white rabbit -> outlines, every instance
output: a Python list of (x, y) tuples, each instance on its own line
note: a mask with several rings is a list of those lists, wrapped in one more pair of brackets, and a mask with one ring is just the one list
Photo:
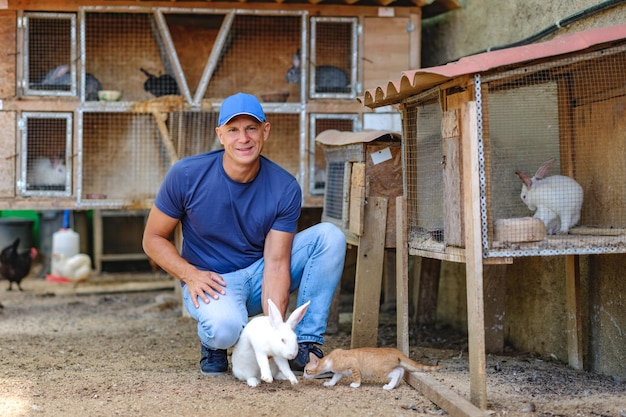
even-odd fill
[(570, 228), (578, 223), (583, 200), (583, 189), (575, 180), (567, 176), (557, 175), (545, 177), (551, 166), (555, 162), (555, 158), (551, 158), (540, 167), (531, 179), (525, 173), (516, 171), (516, 175), (522, 180), (523, 184), (520, 197), (530, 210), (535, 211), (534, 218), (538, 218), (544, 222), (548, 234), (567, 234)]
[(298, 382), (296, 377), (290, 367), (288, 361), (295, 358), (298, 352), (298, 346), (297, 337), (294, 331), (295, 327), (304, 317), (310, 301), (294, 310), (285, 322), (280, 312), (272, 300), (268, 298), (269, 315), (255, 317), (245, 326), (235, 347), (232, 354), (232, 373), (239, 380), (246, 381), (249, 386), (256, 387), (262, 380), (269, 383), (276, 379), (288, 379), (292, 385)]
[(67, 173), (67, 169), (62, 159), (58, 158), (38, 158), (33, 161), (32, 168), (28, 171), (28, 176), (27, 181), (30, 186), (34, 185), (41, 186), (64, 186), (66, 183)]

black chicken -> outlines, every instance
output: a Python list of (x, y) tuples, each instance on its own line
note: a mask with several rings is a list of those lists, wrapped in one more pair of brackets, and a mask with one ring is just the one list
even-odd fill
[(168, 74), (164, 74), (157, 77), (144, 69), (140, 68), (141, 71), (148, 77), (144, 84), (144, 90), (152, 94), (156, 97), (159, 97), (167, 95), (178, 95), (180, 94), (178, 86), (176, 81), (173, 77)]
[(17, 284), (19, 290), (22, 291), (21, 284), (22, 279), (30, 272), (32, 261), (37, 255), (37, 250), (33, 248), (18, 254), (18, 247), (20, 240), (18, 237), (11, 245), (3, 249), (0, 253), (0, 275), (9, 281), (8, 291), (12, 291), (12, 286), (14, 282)]

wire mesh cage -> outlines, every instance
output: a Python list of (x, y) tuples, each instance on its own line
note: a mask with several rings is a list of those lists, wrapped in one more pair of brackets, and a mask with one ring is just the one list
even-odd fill
[[(141, 13), (105, 12), (86, 11), (84, 15), (82, 29), (82, 55), (84, 59), (85, 72), (99, 82), (103, 90), (119, 91), (123, 101), (141, 101), (169, 94), (179, 94), (178, 86), (173, 76), (173, 68), (164, 47), (164, 43), (161, 33), (157, 28), (153, 14), (149, 12)], [(90, 96), (97, 84), (86, 79), (85, 83), (86, 95)]]
[(337, 224), (351, 239), (362, 235), (365, 228), (364, 220), (365, 206), (369, 197), (387, 198), (387, 212), (385, 218), (378, 219), (385, 224), (384, 247), (395, 247), (396, 196), (402, 195), (403, 181), (401, 149), (401, 135), (395, 132), (375, 130), (356, 132), (346, 132), (330, 129), (320, 133), (315, 140), (324, 145), (327, 175), (322, 215), (322, 220)]
[(309, 157), (309, 192), (312, 194), (324, 194), (327, 174), (326, 159), (324, 147), (314, 139), (321, 133), (327, 130), (334, 130), (347, 132), (351, 132), (360, 130), (360, 123), (358, 115), (344, 114), (340, 115), (324, 114), (314, 114), (310, 114)]
[(139, 201), (153, 197), (169, 167), (177, 158), (166, 145), (168, 139), (163, 140), (155, 119), (152, 114), (138, 113), (84, 112), (82, 120), (82, 133), (81, 198), (86, 200)]
[(26, 12), (23, 19), (24, 25), (24, 91), (26, 95), (53, 96), (75, 96), (77, 91), (76, 44), (76, 15), (72, 13), (62, 13)]
[(290, 86), (285, 77), (292, 64), (292, 55), (302, 44), (303, 12), (264, 13), (242, 10), (196, 10), (192, 11), (165, 9), (133, 13), (86, 8), (83, 28), (85, 65), (87, 71), (100, 81), (103, 89), (121, 91), (123, 100), (138, 101), (169, 95), (183, 95), (188, 102), (197, 104), (202, 99), (212, 99), (224, 97), (243, 91), (261, 96), (272, 102), (300, 101), (299, 86)]
[[(212, 111), (172, 111), (168, 112), (134, 113), (116, 112), (84, 112), (82, 119), (82, 138), (81, 195), (83, 200), (105, 200), (109, 203), (147, 200), (155, 195), (167, 170), (180, 158), (221, 148), (215, 133), (219, 113)], [(264, 146), (263, 155), (278, 163), (295, 176), (299, 170), (299, 156), (300, 140), (292, 134), (298, 131), (299, 114), (272, 114), (267, 116), (272, 122), (271, 138)]]
[(22, 195), (66, 196), (71, 194), (72, 166), (71, 162), (72, 136), (72, 113), (52, 113), (24, 112), (19, 123), (22, 135), (22, 165), (20, 186)]
[[(23, 28), (23, 42), (16, 45), (23, 58), (15, 67), (17, 94), (54, 97), (32, 98), (33, 108), (49, 114), (70, 114), (64, 129), (66, 147), (63, 154), (39, 150), (35, 137), (58, 137), (62, 129), (51, 121), (35, 126), (39, 121), (30, 122), (28, 139), (23, 139), (21, 155), (7, 169), (14, 173), (1, 188), (6, 195), (57, 197), (76, 197), (76, 204), (97, 207), (147, 207), (170, 164), (185, 156), (222, 147), (214, 132), (220, 101), (242, 90), (259, 97), (272, 125), (271, 136), (262, 153), (285, 168), (297, 178), (304, 191), (304, 205), (320, 206), (325, 185), (325, 157), (313, 139), (322, 129), (359, 130), (361, 113), (345, 101), (336, 100), (327, 112), (325, 100), (313, 106), (304, 106), (312, 98), (335, 99), (355, 98), (359, 88), (357, 81), (358, 17), (310, 17), (308, 8), (289, 10), (139, 6), (130, 8), (119, 5), (87, 5), (62, 13), (20, 11), (16, 27)], [(64, 163), (68, 172), (66, 181), (55, 185), (35, 184), (29, 176), (34, 161), (40, 157)], [(50, 201), (46, 197), (30, 201), (43, 206)], [(62, 204), (71, 204), (70, 199), (64, 199)]]
[(356, 76), (357, 38), (357, 18), (334, 18), (312, 17), (311, 22), (311, 34), (312, 32), (309, 96), (313, 98), (336, 97), (355, 98), (357, 90)]
[(411, 248), (443, 251), (448, 246), (463, 246), (463, 193), (461, 177), (472, 174), (462, 172), (462, 149), (458, 139), (471, 140), (450, 127), (449, 121), (463, 118), (453, 104), (455, 94), (476, 101), (476, 120), (480, 167), (479, 177), (483, 252), (484, 257), (500, 257), (618, 252), (626, 252), (626, 189), (620, 180), (626, 172), (626, 127), (624, 94), (626, 49), (623, 45), (563, 56), (506, 69), (477, 74), (462, 93), (457, 85), (443, 92), (436, 88), (408, 100), (405, 115), (407, 142), (405, 146), (406, 182)]

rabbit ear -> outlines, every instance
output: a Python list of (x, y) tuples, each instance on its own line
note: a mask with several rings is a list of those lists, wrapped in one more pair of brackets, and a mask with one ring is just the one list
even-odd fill
[(537, 179), (543, 179), (548, 172), (551, 167), (556, 160), (555, 158), (551, 158), (542, 165), (537, 171), (535, 175), (536, 180)]
[(269, 314), (269, 318), (271, 323), (274, 328), (278, 328), (283, 322), (283, 318), (281, 313), (277, 307), (270, 298), (268, 300)]
[(529, 190), (530, 190), (532, 183), (531, 179), (524, 173), (519, 171), (516, 171), (515, 173)]
[(298, 49), (294, 54), (292, 57), (293, 65), (295, 68), (299, 68), (300, 66), (300, 50), (298, 47)]
[(59, 78), (69, 72), (69, 65), (65, 64), (59, 66), (54, 69), (54, 79)]
[(296, 325), (301, 321), (305, 314), (310, 303), (308, 300), (305, 304), (299, 307), (295, 310), (293, 311), (289, 317), (286, 322), (292, 329), (295, 329)]

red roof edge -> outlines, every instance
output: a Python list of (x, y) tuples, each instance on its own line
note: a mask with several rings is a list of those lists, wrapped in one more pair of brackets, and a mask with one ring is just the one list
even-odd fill
[(405, 98), (419, 93), (458, 76), (480, 73), (497, 68), (584, 50), (594, 46), (619, 40), (626, 39), (626, 24), (565, 34), (548, 41), (482, 53), (465, 57), (453, 62), (440, 66), (414, 70), (403, 71), (399, 81), (390, 81), (387, 85), (366, 90), (364, 96), (359, 99), (364, 105), (373, 108), (396, 103)]

